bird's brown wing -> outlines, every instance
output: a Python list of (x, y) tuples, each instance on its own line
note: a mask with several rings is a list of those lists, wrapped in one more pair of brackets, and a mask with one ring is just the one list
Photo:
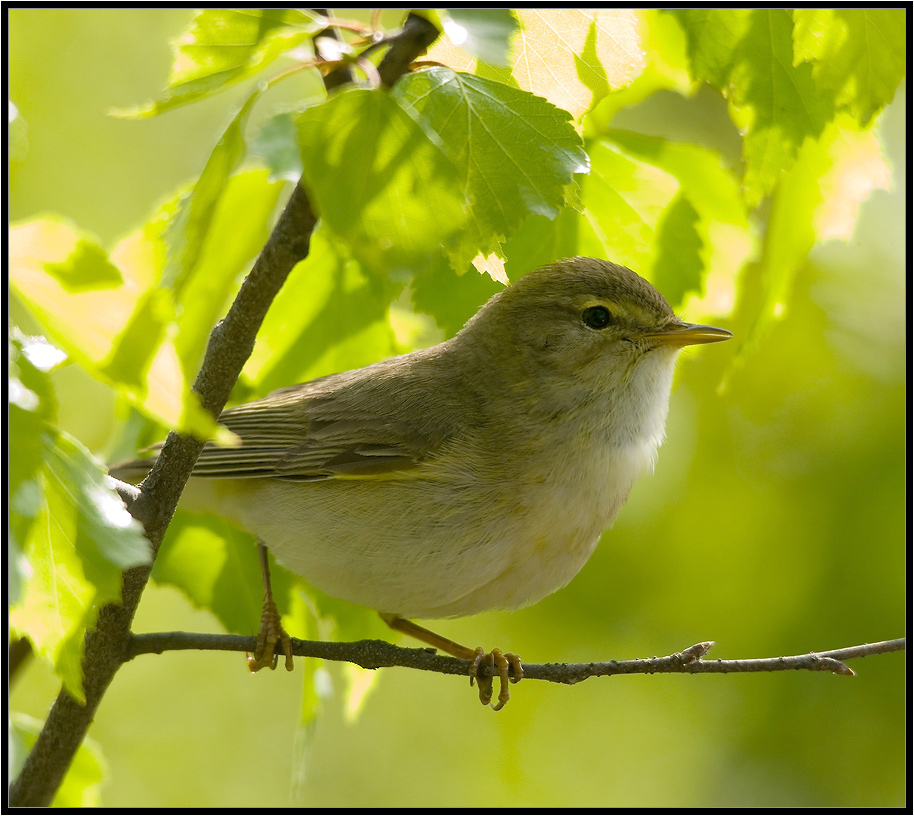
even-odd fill
[(296, 481), (387, 476), (412, 470), (435, 454), (448, 441), (460, 433), (463, 398), (455, 386), (426, 377), (397, 361), (389, 361), (370, 368), (341, 374), (280, 390), (262, 399), (226, 410), (218, 421), (241, 438), (241, 445), (227, 448), (207, 443), (194, 469), (194, 477), (239, 478), (273, 478)]

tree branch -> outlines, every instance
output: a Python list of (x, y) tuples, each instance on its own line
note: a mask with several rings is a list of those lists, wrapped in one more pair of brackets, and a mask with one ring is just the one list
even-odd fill
[(440, 33), (434, 24), (422, 17), (410, 12), (400, 32), (389, 40), (391, 46), (378, 66), (378, 71), (383, 85), (389, 88), (408, 70), (412, 62), (419, 56), (425, 53), (429, 46), (436, 40)]
[[(17, 780), (10, 786), (10, 806), (49, 807), (111, 681), (124, 660), (133, 617), (152, 568), (151, 564), (124, 572), (121, 604), (102, 608), (95, 629), (87, 634), (83, 659), (85, 703), (81, 704), (61, 690)], [(202, 366), (193, 387), (203, 408), (216, 417), (221, 413), (236, 381), (253, 348), (257, 333), (268, 309), (293, 267), (307, 256), (317, 217), (299, 180), (285, 208), (225, 318), (213, 329)], [(154, 559), (204, 441), (170, 432), (147, 478), (135, 493), (118, 486), (130, 509), (143, 523)], [(390, 87), (437, 35), (437, 29), (422, 18), (410, 14), (399, 37), (394, 38), (385, 60), (384, 82)], [(335, 75), (334, 84), (345, 81), (347, 75)]]
[[(796, 670), (826, 671), (851, 676), (855, 673), (842, 661), (905, 649), (905, 638), (900, 638), (841, 649), (782, 657), (733, 660), (703, 660), (713, 645), (712, 641), (698, 643), (680, 652), (660, 657), (573, 664), (524, 664), (524, 678), (567, 684), (575, 684), (591, 677), (630, 674), (678, 673), (701, 674), (718, 674)], [(343, 643), (300, 640), (292, 637), (292, 653), (297, 656), (349, 662), (367, 669), (398, 666), (446, 674), (468, 675), (471, 661), (439, 654), (430, 648), (404, 648), (377, 639)], [(256, 637), (176, 632), (131, 635), (124, 657), (128, 660), (140, 655), (176, 650), (205, 650), (254, 652)], [(484, 663), (479, 672), (484, 675)]]

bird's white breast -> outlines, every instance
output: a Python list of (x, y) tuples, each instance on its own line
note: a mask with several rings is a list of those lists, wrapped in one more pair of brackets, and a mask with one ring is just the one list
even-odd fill
[(535, 602), (568, 583), (584, 565), (604, 531), (615, 519), (637, 477), (650, 468), (664, 433), (672, 360), (665, 360), (645, 381), (650, 388), (631, 402), (639, 421), (621, 418), (627, 433), (620, 434), (611, 421), (566, 422), (562, 434), (549, 433), (549, 445), (533, 446), (526, 460), (494, 477), (486, 462), (502, 462), (502, 451), (483, 449), (458, 454), (461, 463), (476, 457), (477, 467), (467, 466), (457, 479), (446, 459), (417, 478), (345, 479), (298, 483), (275, 480), (192, 480), (187, 494), (192, 503), (230, 518), (265, 541), (280, 563), (330, 595), (372, 608), (406, 617), (435, 618), (468, 615), (494, 608), (515, 608)]

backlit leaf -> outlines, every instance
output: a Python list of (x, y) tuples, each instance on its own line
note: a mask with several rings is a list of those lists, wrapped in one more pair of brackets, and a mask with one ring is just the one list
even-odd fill
[(256, 391), (245, 391), (243, 399), (261, 396), (274, 389), (335, 372), (364, 366), (399, 352), (389, 320), (389, 307), (403, 286), (369, 272), (329, 235), (324, 228), (319, 228), (312, 237), (309, 256), (296, 266), (271, 306), (258, 336), (258, 341), (244, 369), (240, 386), (256, 383)]
[(120, 602), (121, 570), (149, 562), (151, 554), (139, 524), (130, 516), (119, 496), (108, 486), (106, 471), (76, 440), (49, 427), (41, 435), (41, 468), (36, 477), (38, 486), (36, 515), (23, 546), (31, 568), (20, 603), (10, 609), (10, 625), (15, 632), (30, 639), (37, 653), (53, 667), (72, 696), (83, 700), (81, 664), (85, 631), (93, 627), (102, 605)]
[(621, 109), (634, 106), (658, 92), (667, 89), (674, 89), (685, 96), (689, 94), (691, 82), (689, 76), (684, 34), (680, 26), (670, 15), (663, 13), (658, 9), (640, 9), (638, 13), (641, 20), (641, 47), (644, 51), (644, 69), (628, 84), (611, 90), (609, 94), (589, 116), (587, 121), (599, 125), (611, 122), (614, 115)]
[(749, 201), (754, 204), (771, 191), (781, 174), (791, 166), (805, 138), (818, 136), (834, 112), (833, 101), (813, 80), (811, 65), (805, 63), (794, 65), (792, 44), (793, 20), (789, 9), (680, 9), (672, 12), (686, 31), (693, 79), (709, 81), (732, 102), (731, 115), (745, 133), (743, 154), (746, 162), (745, 184)]
[[(94, 238), (63, 219), (50, 216), (40, 217), (13, 225), (10, 230), (10, 283), (44, 324), (50, 336), (72, 356), (89, 367), (100, 365), (110, 352), (113, 338), (122, 330), (133, 308), (138, 293), (125, 286), (110, 287), (110, 280), (90, 274), (87, 278), (81, 276), (75, 264), (75, 256), (91, 252), (97, 260), (105, 257)], [(69, 282), (65, 286), (61, 281), (61, 269), (73, 270), (62, 275)], [(85, 314), (94, 314), (93, 320), (85, 321)], [(46, 271), (49, 264), (58, 274)]]
[(280, 183), (269, 183), (266, 171), (252, 170), (230, 177), (214, 206), (201, 242), (193, 275), (187, 279), (181, 293), (182, 310), (174, 343), (183, 363), (187, 378), (193, 378), (202, 361), (211, 331), (227, 311), (243, 276), (267, 240), (277, 202), (284, 185)]
[(884, 154), (877, 135), (873, 129), (858, 131), (852, 122), (843, 114), (830, 126), (825, 133), (832, 162), (828, 171), (823, 174), (818, 183), (822, 196), (814, 216), (814, 223), (818, 242), (833, 238), (849, 240), (856, 224), (859, 207), (876, 189), (891, 189), (891, 169)]
[[(675, 142), (630, 131), (608, 129), (604, 136), (628, 155), (655, 166), (675, 177), (681, 186), (681, 195), (697, 217), (691, 224), (686, 235), (679, 235), (693, 254), (684, 253), (681, 266), (677, 264), (675, 244), (668, 243), (670, 233), (660, 237), (661, 242), (667, 242), (667, 249), (654, 254), (654, 271), (650, 275), (659, 288), (676, 304), (688, 293), (690, 314), (727, 314), (733, 306), (740, 271), (755, 249), (745, 204), (739, 185), (717, 152), (696, 144)], [(709, 290), (704, 286), (709, 273), (713, 279)], [(677, 198), (672, 206), (686, 207)], [(700, 270), (693, 265), (696, 258), (700, 260)], [(665, 224), (666, 231), (679, 221)], [(680, 209), (679, 215), (684, 217), (686, 210)], [(672, 280), (684, 276), (685, 280)]]
[(644, 55), (640, 46), (637, 17), (633, 11), (624, 9), (521, 9), (517, 11), (523, 27), (515, 38), (513, 75), (521, 88), (543, 96), (559, 107), (569, 111), (575, 118), (598, 102), (609, 90), (623, 87), (634, 79), (644, 66)]
[(408, 270), (456, 239), (467, 217), (466, 199), (461, 190), (458, 171), (442, 150), (388, 93), (354, 88), (342, 92), (298, 115), (298, 122), (304, 181), (322, 219), (352, 250), (361, 261), (373, 269)]
[(587, 231), (581, 233), (579, 248), (581, 254), (602, 257), (646, 275), (653, 269), (656, 232), (661, 215), (679, 190), (679, 184), (673, 176), (652, 165), (628, 156), (608, 142), (593, 144), (590, 151), (592, 166), (590, 175), (584, 177), (581, 185)]
[[(521, 28), (513, 36), (509, 68), (504, 71), (494, 70), (492, 64), (479, 64), (477, 72), (494, 79), (514, 83), (520, 88), (544, 97), (554, 105), (568, 111), (575, 119), (591, 108), (610, 91), (628, 85), (644, 67), (644, 55), (640, 46), (638, 19), (633, 11), (621, 9), (521, 8), (513, 10)], [(474, 63), (449, 36), (446, 31), (429, 52), (428, 58), (459, 71), (470, 71)]]
[(180, 200), (178, 207), (164, 233), (166, 244), (166, 262), (162, 280), (163, 284), (173, 289), (179, 300), (185, 283), (192, 277), (217, 206), (231, 175), (245, 154), (246, 147), (244, 129), (251, 110), (262, 93), (256, 89), (248, 97), (223, 133), (209, 157), (199, 178), (189, 193)]
[(168, 86), (159, 99), (129, 110), (116, 111), (116, 115), (127, 117), (141, 117), (152, 116), (211, 95), (238, 81), (259, 71), (283, 53), (300, 45), (313, 33), (324, 27), (323, 18), (313, 12), (297, 9), (242, 9), (204, 9), (198, 12), (189, 29), (174, 44), (175, 54)]
[(96, 244), (89, 240), (80, 240), (63, 263), (45, 263), (45, 271), (57, 278), (67, 291), (92, 290), (119, 286), (122, 282), (120, 271), (110, 263), (105, 252)]
[[(168, 290), (151, 288), (159, 275), (164, 254), (161, 242), (162, 216), (156, 216), (148, 225), (123, 241), (107, 257), (93, 237), (57, 217), (39, 217), (13, 226), (10, 231), (10, 283), (40, 321), (49, 337), (90, 373), (105, 382), (162, 424), (206, 433), (217, 428), (189, 396), (189, 382), (185, 381), (176, 352), (166, 329), (175, 317), (175, 306)], [(122, 285), (112, 285), (113, 274), (97, 275), (98, 264), (116, 269), (122, 278)], [(61, 282), (61, 270), (66, 270), (66, 284)], [(95, 259), (90, 263), (78, 261), (88, 257)], [(58, 274), (46, 271), (49, 264)]]
[(829, 9), (802, 8), (793, 10), (794, 28), (794, 62), (798, 64), (803, 61), (812, 63), (812, 77), (817, 86), (834, 98), (837, 106), (847, 106), (861, 125), (866, 125), (879, 110), (891, 101), (905, 72), (905, 10), (900, 8), (853, 8), (841, 7)]
[(57, 417), (57, 402), (47, 371), (36, 367), (25, 351), (28, 345), (45, 339), (25, 337), (15, 326), (10, 332), (8, 340), (8, 395), (9, 456), (8, 463), (8, 560), (7, 575), (10, 605), (20, 602), (25, 583), (32, 571), (22, 550), (32, 526), (38, 518), (43, 502), (41, 475), (43, 449), (42, 435), (52, 429)]
[(413, 74), (398, 85), (395, 93), (414, 113), (422, 126), (437, 135), (459, 172), (459, 185), (471, 204), (471, 228), (463, 233), (459, 250), (453, 253), (455, 268), (460, 269), (478, 253), (489, 254), (532, 213), (554, 218), (564, 205), (565, 189), (576, 173), (587, 173), (588, 159), (580, 139), (570, 123), (568, 114), (537, 96), (481, 77), (455, 73), (443, 67)]

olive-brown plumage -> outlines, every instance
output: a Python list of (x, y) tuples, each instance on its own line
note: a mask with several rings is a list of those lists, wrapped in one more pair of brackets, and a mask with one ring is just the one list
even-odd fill
[(680, 346), (726, 339), (728, 331), (680, 322), (660, 293), (630, 269), (592, 258), (571, 258), (532, 272), (490, 299), (455, 337), (433, 347), (282, 390), (224, 412), (219, 421), (241, 438), (240, 447), (205, 446), (182, 501), (188, 506), (224, 515), (258, 536), (283, 565), (331, 595), (387, 613), (387, 619), (448, 617), (531, 604), (566, 584), (579, 571), (622, 506), (636, 477), (651, 466), (663, 436), (675, 357)]

